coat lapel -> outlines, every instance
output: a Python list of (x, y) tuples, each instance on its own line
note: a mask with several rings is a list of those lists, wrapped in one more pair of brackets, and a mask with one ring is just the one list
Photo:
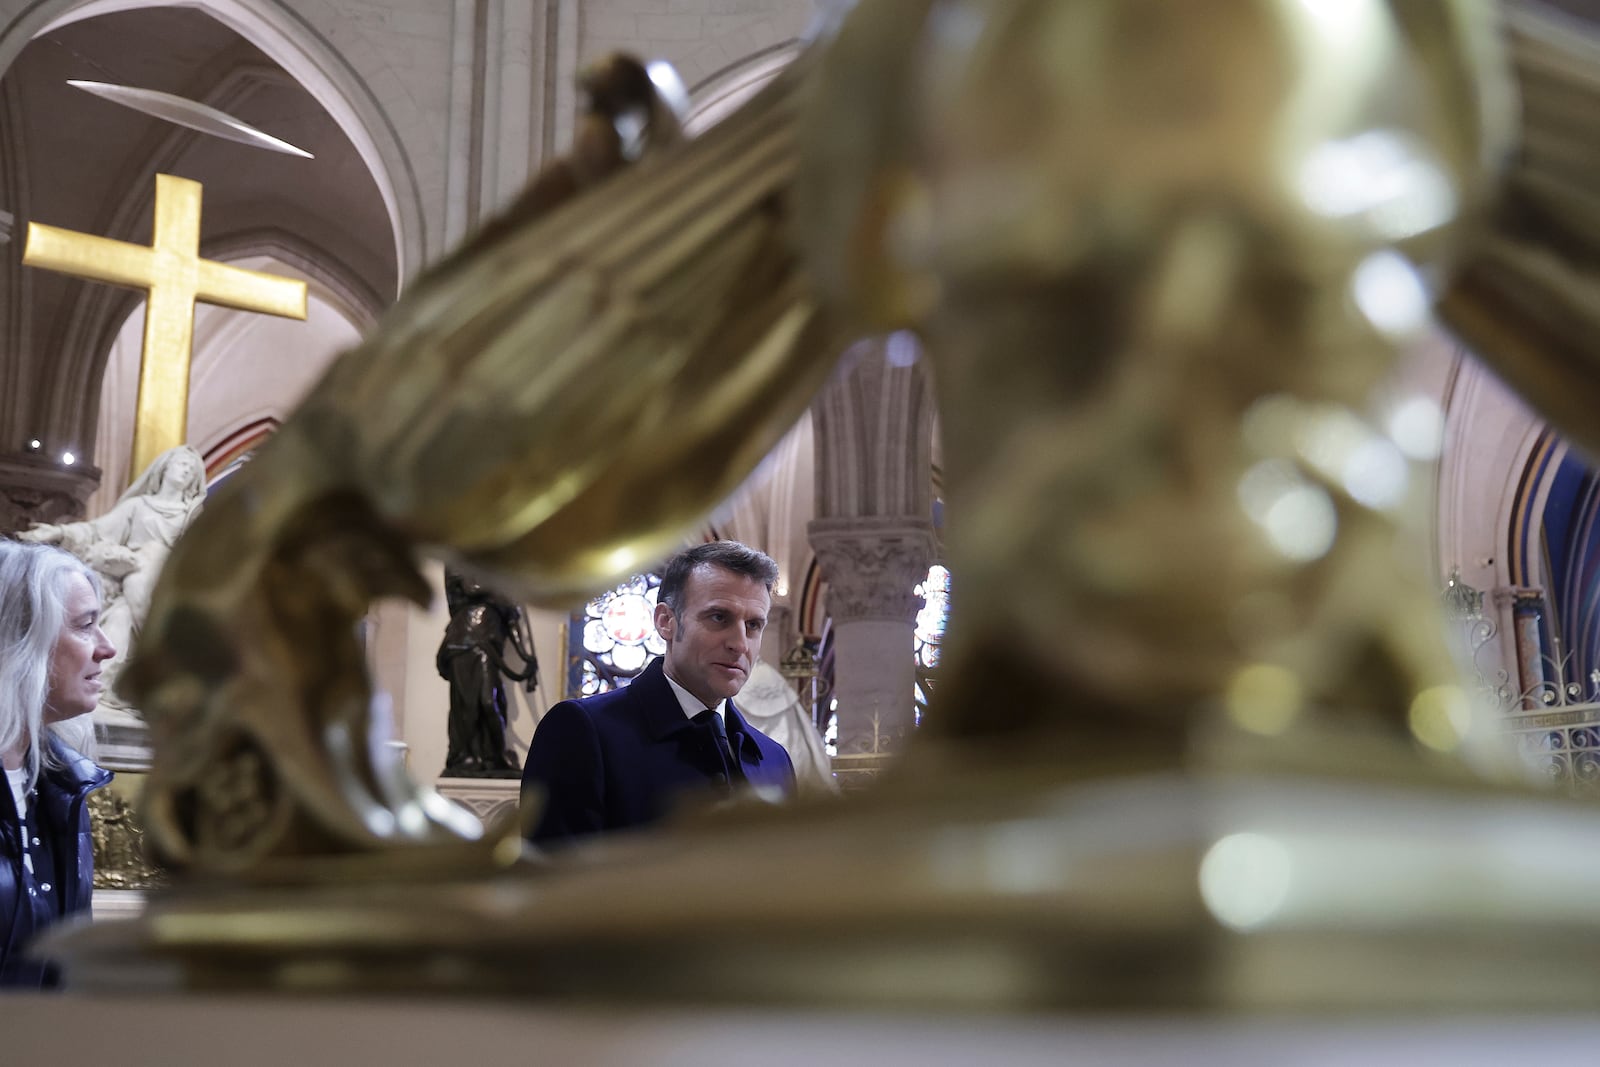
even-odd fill
[(751, 734), (752, 729), (730, 699), (725, 706), (725, 720), (730, 739), (737, 738), (738, 750), (735, 754), (742, 764), (746, 762), (758, 764), (763, 761), (763, 753), (759, 745)]
[[(635, 700), (649, 736), (658, 742), (692, 726), (664, 674), (661, 657), (656, 657), (628, 687), (629, 692), (636, 693)], [(725, 724), (731, 740), (737, 738), (739, 749), (735, 754), (742, 763), (760, 764), (763, 759), (762, 749), (751, 734), (752, 729), (730, 699), (725, 705)]]
[(635, 701), (647, 732), (653, 741), (661, 741), (680, 731), (690, 729), (692, 725), (684, 713), (663, 671), (662, 660), (658, 657), (629, 685), (628, 692), (636, 694)]

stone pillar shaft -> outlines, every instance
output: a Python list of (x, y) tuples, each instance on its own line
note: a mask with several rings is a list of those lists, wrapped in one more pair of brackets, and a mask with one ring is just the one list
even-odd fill
[(1512, 605), (1515, 630), (1514, 636), (1517, 655), (1520, 691), (1524, 696), (1523, 707), (1527, 709), (1537, 708), (1536, 695), (1545, 683), (1544, 665), (1546, 658), (1540, 631), (1540, 625), (1545, 608), (1543, 590), (1521, 589), (1516, 591)]
[(912, 592), (934, 559), (935, 539), (929, 519), (865, 517), (812, 520), (809, 535), (828, 581), (828, 604), (833, 623), (839, 755), (882, 755), (894, 750), (914, 724), (914, 623), (922, 601)]

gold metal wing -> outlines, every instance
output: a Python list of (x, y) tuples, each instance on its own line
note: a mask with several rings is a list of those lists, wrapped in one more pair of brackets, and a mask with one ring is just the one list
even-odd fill
[(828, 337), (786, 239), (796, 90), (807, 66), (803, 63), (737, 114), (696, 140), (665, 150), (548, 213), (503, 220), (417, 281), (362, 345), (343, 356), (259, 456), (219, 493), (171, 555), (123, 687), (147, 716), (158, 742), (145, 805), (151, 840), (169, 865), (260, 872), (280, 856), (331, 856), (397, 842), (448, 842), (464, 835), (440, 800), (371, 752), (370, 695), (355, 625), (377, 597), (427, 598), (415, 556), (428, 551), (480, 570), (530, 602), (564, 607), (664, 555), (748, 473), (798, 417), (830, 365)]
[(1592, 456), (1600, 453), (1600, 259), (1600, 45), (1592, 26), (1543, 5), (1515, 1), (1506, 3), (1507, 35), (1520, 98), (1522, 132), (1518, 152), (1491, 225), (1467, 251), (1464, 264), (1441, 302), (1442, 317), (1489, 365)]

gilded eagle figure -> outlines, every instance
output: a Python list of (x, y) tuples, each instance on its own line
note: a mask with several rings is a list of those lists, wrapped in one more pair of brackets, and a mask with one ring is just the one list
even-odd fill
[[(1600, 446), (1596, 289), (1596, 45), (1541, 6), (1505, 0), (863, 0), (835, 6), (802, 58), (733, 116), (695, 139), (681, 137), (672, 81), (658, 69), (618, 58), (589, 75), (590, 113), (572, 157), (543, 175), (523, 202), (417, 281), (361, 345), (342, 357), (260, 456), (214, 499), (171, 555), (124, 685), (156, 733), (145, 819), (158, 854), (176, 869), (273, 881), (336, 859), (428, 869), (503, 862), (514, 849), (477, 841), (432, 794), (371, 754), (372, 694), (353, 626), (378, 597), (426, 598), (418, 560), (441, 557), (532, 603), (563, 608), (666, 554), (750, 470), (807, 406), (846, 342), (878, 331), (917, 330), (935, 372), (944, 437), (948, 564), (959, 579), (936, 715), (905, 758), (931, 772), (884, 784), (879, 803), (911, 813), (866, 821), (840, 848), (863, 868), (893, 840), (909, 887), (892, 915), (846, 878), (789, 898), (851, 904), (864, 936), (956, 908), (1001, 937), (1000, 881), (939, 896), (936, 856), (988, 857), (968, 823), (990, 817), (994, 849), (1059, 817), (1060, 833), (1029, 846), (1036, 867), (1068, 872), (1026, 900), (1063, 935), (1090, 930), (1100, 892), (1121, 921), (1143, 896), (1109, 891), (1120, 861), (1082, 865), (1071, 809), (1027, 807), (1060, 783), (1229, 766), (1230, 736), (1261, 744), (1260, 766), (1405, 782), (1474, 750), (1474, 726), (1435, 617), (1437, 593), (1391, 558), (1415, 465), (1374, 399), (1376, 387), (1435, 311), (1576, 440)], [(698, 935), (696, 893), (652, 904), (605, 871), (548, 886), (517, 928), (531, 941), (581, 942), (598, 900), (630, 900), (640, 929)], [(803, 811), (773, 815), (767, 833), (823, 851), (830, 840)]]

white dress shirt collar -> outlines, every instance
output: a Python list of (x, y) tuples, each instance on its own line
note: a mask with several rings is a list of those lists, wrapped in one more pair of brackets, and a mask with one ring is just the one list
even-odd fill
[[(663, 675), (671, 687), (686, 717), (692, 719), (707, 708), (702, 701), (689, 692), (663, 671)], [(715, 711), (726, 723), (725, 709), (726, 699), (717, 702), (710, 710)]]

